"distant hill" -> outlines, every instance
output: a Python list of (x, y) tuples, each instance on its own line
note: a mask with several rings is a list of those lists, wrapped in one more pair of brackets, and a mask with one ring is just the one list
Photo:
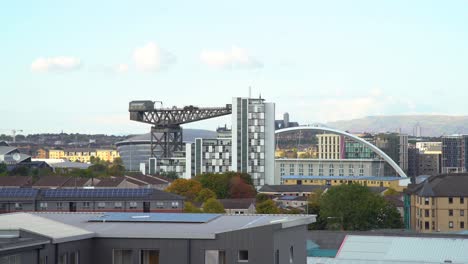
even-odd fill
[(326, 126), (352, 132), (369, 132), (373, 133), (380, 132), (394, 132), (401, 128), (402, 133), (413, 135), (414, 128), (419, 124), (421, 128), (421, 135), (425, 137), (437, 137), (442, 135), (459, 134), (468, 134), (468, 116), (456, 116), (434, 115), (404, 115), (400, 116), (370, 116), (358, 119), (330, 122), (326, 124)]

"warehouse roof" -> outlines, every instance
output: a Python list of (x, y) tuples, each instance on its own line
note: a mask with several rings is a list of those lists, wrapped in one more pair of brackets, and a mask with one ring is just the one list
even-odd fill
[(91, 231), (75, 226), (66, 224), (61, 222), (28, 213), (13, 213), (11, 214), (4, 214), (0, 215), (0, 230), (24, 230), (44, 236), (50, 238), (55, 243), (59, 243), (83, 239), (94, 237), (95, 234)]
[[(89, 222), (89, 220), (108, 213), (49, 213), (39, 212), (32, 214), (33, 216), (43, 218), (68, 225), (94, 233), (96, 237), (106, 237), (113, 238), (117, 237), (134, 238), (164, 238), (187, 239), (214, 239), (217, 234), (231, 231), (271, 225), (277, 225), (282, 228), (304, 225), (315, 222), (316, 215), (298, 216), (300, 215), (222, 215), (210, 221), (203, 223), (180, 223), (140, 222)], [(0, 214), (0, 222), (2, 222), (2, 217)], [(140, 213), (137, 217), (142, 217)], [(163, 212), (158, 214), (164, 215)], [(125, 213), (131, 215), (133, 213)]]
[(343, 242), (335, 259), (342, 260), (346, 260), (348, 264), (353, 262), (369, 261), (361, 263), (458, 263), (468, 263), (468, 239), (453, 238), (406, 237), (384, 236), (368, 236), (348, 235)]

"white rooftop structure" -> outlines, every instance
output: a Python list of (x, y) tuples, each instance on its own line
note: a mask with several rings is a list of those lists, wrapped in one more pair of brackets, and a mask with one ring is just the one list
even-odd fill
[(385, 264), (389, 263), (406, 264), (450, 263), (455, 264), (468, 263), (468, 239), (458, 238), (409, 237), (387, 236), (370, 236), (348, 235), (344, 240), (335, 258), (309, 258), (308, 264), (335, 264), (347, 263), (352, 264), (356, 263), (371, 264)]

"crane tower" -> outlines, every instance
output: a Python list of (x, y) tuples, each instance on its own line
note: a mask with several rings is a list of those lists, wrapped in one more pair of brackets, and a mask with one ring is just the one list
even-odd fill
[(131, 101), (129, 104), (130, 120), (150, 124), (152, 125), (150, 134), (151, 142), (151, 157), (155, 157), (157, 148), (161, 149), (162, 153), (162, 158), (171, 158), (174, 152), (183, 150), (183, 131), (181, 125), (184, 124), (231, 114), (232, 110), (232, 105), (227, 103), (225, 107), (198, 107), (191, 105), (180, 108), (175, 106), (171, 108), (163, 108), (161, 103), (161, 108), (155, 108), (155, 101)]

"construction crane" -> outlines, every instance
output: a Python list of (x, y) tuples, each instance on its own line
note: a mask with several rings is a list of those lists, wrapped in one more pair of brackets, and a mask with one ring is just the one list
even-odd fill
[(13, 138), (13, 143), (17, 142), (16, 141), (16, 136), (17, 132), (23, 132), (23, 130), (17, 129), (0, 129), (1, 130), (7, 130), (11, 132), (12, 140)]
[[(174, 152), (183, 150), (183, 131), (181, 125), (197, 121), (228, 115), (232, 113), (232, 105), (227, 103), (225, 107), (198, 107), (191, 105), (180, 108), (175, 106), (171, 108), (163, 108), (161, 101), (133, 101), (129, 103), (130, 120), (154, 125), (151, 128), (151, 157), (156, 157), (156, 150), (159, 146), (162, 152), (161, 158), (168, 158), (172, 157)], [(155, 102), (161, 103), (161, 108), (155, 108)]]

